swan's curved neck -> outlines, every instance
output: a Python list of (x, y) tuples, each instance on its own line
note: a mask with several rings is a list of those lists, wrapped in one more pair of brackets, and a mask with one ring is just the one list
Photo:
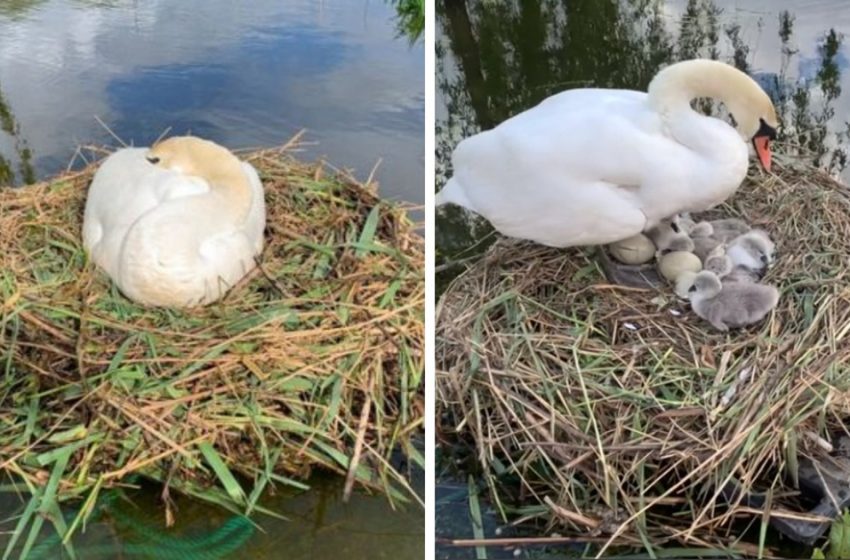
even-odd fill
[(723, 159), (728, 157), (730, 146), (738, 144), (743, 147), (742, 137), (735, 129), (723, 121), (700, 114), (692, 109), (691, 102), (694, 98), (707, 97), (721, 101), (734, 113), (740, 91), (752, 86), (748, 83), (752, 79), (725, 63), (711, 60), (693, 60), (672, 65), (659, 72), (650, 84), (648, 91), (648, 103), (659, 115), (670, 133), (677, 141), (708, 158)]
[(663, 115), (672, 111), (690, 109), (690, 103), (694, 98), (707, 97), (722, 101), (728, 105), (733, 104), (733, 97), (738, 88), (749, 87), (749, 77), (727, 64), (712, 60), (693, 60), (672, 65), (659, 72), (649, 85), (648, 92), (649, 102), (654, 109)]
[(237, 161), (235, 166), (231, 165), (204, 173), (204, 171), (198, 174), (210, 184), (211, 190), (224, 200), (230, 214), (234, 216), (236, 223), (243, 224), (247, 218), (251, 208), (253, 195), (251, 186), (240, 162)]

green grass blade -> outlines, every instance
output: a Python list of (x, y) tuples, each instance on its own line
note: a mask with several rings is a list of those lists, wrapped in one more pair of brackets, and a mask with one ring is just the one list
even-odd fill
[(199, 448), (204, 457), (215, 473), (229, 496), (236, 502), (241, 505), (245, 505), (247, 500), (245, 493), (230, 470), (217, 453), (211, 443), (207, 442), (203, 442), (199, 444)]
[(14, 530), (11, 535), (11, 539), (8, 543), (3, 555), (2, 560), (8, 560), (11, 556), (13, 550), (24, 531), (30, 520), (37, 510), (39, 502), (39, 494), (33, 494), (33, 495), (22, 513)]
[(360, 258), (367, 254), (373, 245), (372, 241), (373, 241), (377, 228), (380, 215), (380, 205), (376, 205), (371, 210), (366, 220), (357, 243), (357, 248), (354, 255)]
[[(470, 519), (472, 524), (473, 534), (476, 540), (485, 540), (480, 504), (478, 498), (478, 489), (471, 475), (468, 479), (468, 491)], [(477, 560), (487, 560), (487, 555), (486, 548), (477, 545), (475, 548)]]

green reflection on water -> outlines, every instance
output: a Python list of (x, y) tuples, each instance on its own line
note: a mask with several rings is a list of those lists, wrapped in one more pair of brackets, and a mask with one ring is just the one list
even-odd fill
[[(0, 130), (11, 138), (14, 145), (14, 149), (19, 161), (18, 169), (20, 181), (25, 184), (31, 184), (35, 182), (35, 173), (32, 161), (33, 157), (32, 151), (28, 146), (26, 139), (22, 136), (20, 126), (14, 117), (12, 110), (2, 92), (2, 84), (0, 84)], [(16, 174), (11, 161), (0, 153), (0, 187), (16, 184)]]
[(46, 2), (48, 0), (3, 0), (0, 4), (0, 16), (16, 19), (26, 16), (32, 9)]
[(425, 5), (424, 0), (390, 0), (395, 6), (397, 14), (397, 27), (400, 33), (408, 38), (408, 40), (412, 43), (420, 39), (424, 33), (425, 25)]
[[(261, 505), (282, 517), (278, 519), (265, 516), (255, 516), (251, 520), (182, 496), (168, 496), (176, 518), (174, 526), (166, 529), (161, 487), (144, 483), (137, 489), (107, 491), (100, 500), (86, 530), (74, 536), (73, 547), (78, 559), (115, 558), (167, 560), (215, 560), (224, 558), (337, 560), (341, 556), (355, 558), (421, 559), (424, 553), (424, 513), (418, 508), (390, 511), (384, 497), (355, 492), (348, 504), (342, 501), (343, 483), (337, 476), (317, 475), (310, 479), (311, 490), (304, 492), (284, 490), (277, 494), (269, 493), (261, 500)], [(45, 527), (29, 558), (41, 560), (67, 557), (56, 534)], [(0, 510), (17, 513), (18, 503), (9, 495), (0, 495)], [(9, 536), (5, 518), (0, 525), (0, 551), (4, 548)], [(69, 523), (77, 512), (75, 507), (65, 511)]]

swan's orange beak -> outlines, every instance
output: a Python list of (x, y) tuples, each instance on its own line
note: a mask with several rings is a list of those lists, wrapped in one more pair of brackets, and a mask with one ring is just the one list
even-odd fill
[(760, 163), (763, 168), (766, 172), (770, 172), (771, 164), (771, 152), (769, 146), (769, 136), (755, 136), (752, 141)]

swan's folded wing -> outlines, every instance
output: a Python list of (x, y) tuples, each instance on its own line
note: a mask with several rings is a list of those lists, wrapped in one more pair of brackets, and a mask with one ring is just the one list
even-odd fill
[(207, 303), (216, 300), (253, 268), (255, 251), (252, 242), (243, 228), (226, 227), (227, 220), (216, 214), (215, 208), (204, 208), (206, 201), (201, 197), (190, 197), (167, 202), (141, 219), (131, 229), (122, 248), (119, 288), (130, 298), (149, 305), (188, 306)]
[(210, 187), (209, 183), (200, 177), (181, 174), (170, 170), (166, 170), (167, 174), (161, 178), (156, 186), (157, 196), (159, 201), (171, 200), (183, 197), (205, 194), (210, 192)]
[(261, 253), (263, 245), (263, 235), (266, 224), (266, 212), (264, 190), (263, 184), (256, 170), (250, 163), (242, 162), (242, 166), (251, 186), (252, 192), (252, 205), (247, 218), (244, 230), (252, 244), (256, 253)]

